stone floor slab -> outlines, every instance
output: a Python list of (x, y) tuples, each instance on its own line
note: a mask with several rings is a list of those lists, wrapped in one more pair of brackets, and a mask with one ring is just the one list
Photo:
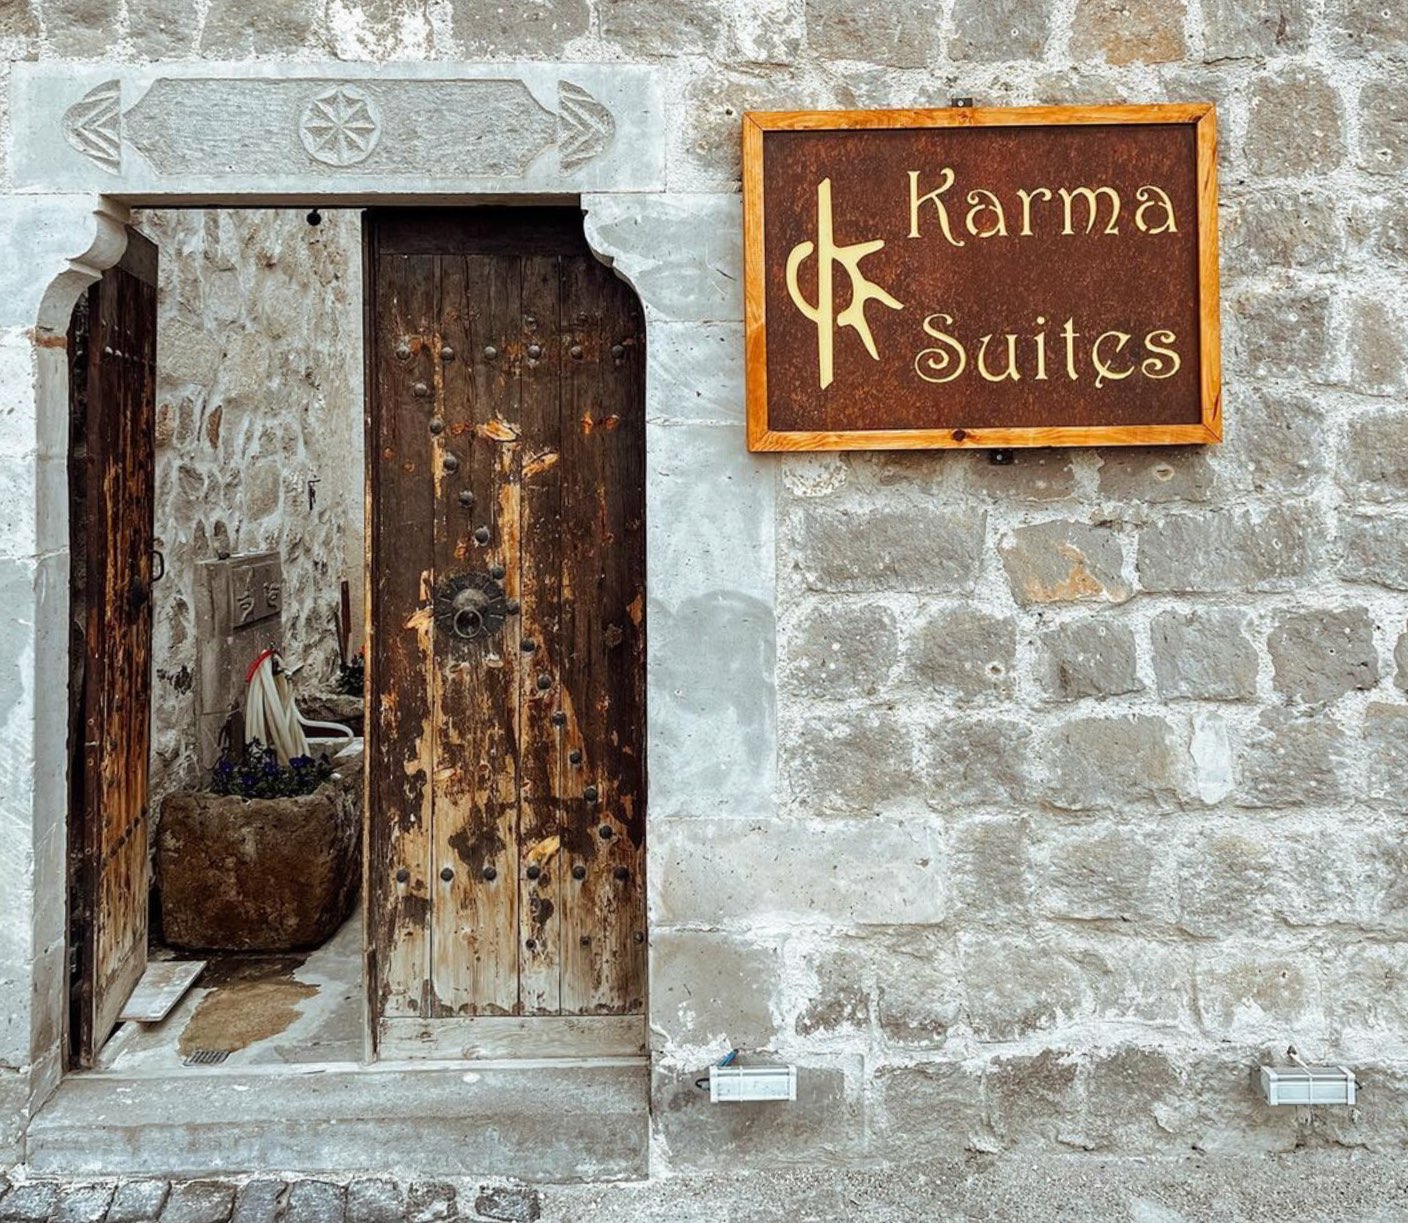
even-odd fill
[(95, 1177), (128, 1176), (206, 1177), (254, 1173), (347, 1175), (392, 1168), (407, 1176), (505, 1178), (534, 1182), (609, 1181), (640, 1178), (646, 1171), (649, 1136), (647, 1073), (643, 1060), (602, 1064), (538, 1063), (526, 1067), (396, 1064), (275, 1074), (246, 1071), (149, 1077), (96, 1074), (70, 1075), (30, 1125), (29, 1163), (38, 1172)]

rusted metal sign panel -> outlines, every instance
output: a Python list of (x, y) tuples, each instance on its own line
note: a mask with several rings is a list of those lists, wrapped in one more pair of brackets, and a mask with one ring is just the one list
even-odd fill
[(480, 208), (457, 213), (372, 213), (368, 221), (372, 590), (369, 763), (372, 1002), (383, 1047), (410, 1017), (442, 1024), (466, 1017), (643, 1014), (645, 970), (644, 813), (644, 332), (640, 309), (630, 291), (589, 253), (576, 211)]
[(750, 450), (1035, 446), (1215, 442), (1221, 436), (1216, 233), (1215, 116), (1211, 104), (1153, 106), (747, 114), (744, 125), (748, 434)]

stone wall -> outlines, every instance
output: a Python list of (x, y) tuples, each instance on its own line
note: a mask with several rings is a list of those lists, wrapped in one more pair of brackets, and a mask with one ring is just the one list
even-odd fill
[[(514, 5), (461, 0), (44, 0), (0, 13), (0, 36), (16, 57), (617, 60), (657, 63), (668, 84), (668, 193), (633, 215), (622, 198), (593, 223), (625, 250), (632, 225), (674, 226), (674, 264), (616, 266), (680, 308), (651, 334), (654, 471), (652, 539), (652, 573), (678, 572), (680, 590), (652, 586), (652, 740), (679, 750), (651, 779), (652, 999), (659, 1168), (898, 1159), (937, 1149), (1074, 1148), (1116, 1153), (1289, 1150), (1308, 1143), (1400, 1148), (1408, 1134), (1398, 1095), (1408, 1086), (1408, 851), (1403, 850), (1408, 668), (1408, 330), (1403, 291), (1408, 264), (1408, 7), (1373, 0), (912, 0), (550, 0)], [(1007, 468), (976, 454), (753, 459), (743, 453), (736, 236), (739, 116), (746, 108), (941, 105), (956, 93), (989, 104), (1212, 99), (1220, 110), (1227, 443), (1207, 451), (1023, 453)], [(1308, 1056), (1354, 1063), (1364, 1079), (1362, 1108), (1311, 1114), (1263, 1107), (1251, 1071), (1293, 1042)], [(691, 1080), (729, 1044), (802, 1064), (800, 1103), (759, 1111), (710, 1109)], [(670, 547), (702, 566), (733, 539), (691, 537), (688, 509), (706, 506), (758, 555), (776, 554), (776, 590), (738, 590), (660, 555)], [(741, 642), (735, 675), (691, 669), (700, 624)], [(675, 290), (710, 284), (717, 301)]]
[[(335, 676), (338, 658), (334, 622), (342, 579), (349, 580), (359, 607), (363, 580), (362, 417), (360, 218), (355, 211), (328, 211), (311, 227), (303, 210), (150, 210), (137, 215), (134, 225), (159, 245), (160, 257), (155, 540), (167, 563), (166, 577), (154, 587), (153, 797), (196, 781), (196, 580), (199, 561), (272, 549), (282, 557), (284, 583), (281, 646), (290, 665), (303, 664), (298, 686), (315, 691)], [(251, 660), (234, 659), (238, 671)]]

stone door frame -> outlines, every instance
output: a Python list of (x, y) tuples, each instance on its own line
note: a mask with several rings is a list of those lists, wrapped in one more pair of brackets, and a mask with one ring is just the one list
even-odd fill
[[(738, 195), (671, 192), (664, 178), (669, 129), (659, 68), (627, 65), (488, 64), (349, 65), (345, 64), (130, 65), (49, 63), (16, 66), (11, 83), (13, 189), (0, 195), (0, 615), (0, 734), (0, 1015), (0, 1160), (22, 1157), (26, 1122), (60, 1082), (66, 990), (66, 735), (68, 652), (67, 327), (77, 297), (122, 257), (131, 208), (227, 205), (327, 207), (581, 201), (590, 249), (633, 287), (644, 307), (647, 332), (647, 575), (652, 629), (647, 658), (649, 924), (656, 929), (671, 899), (667, 865), (697, 817), (767, 818), (773, 814), (775, 774), (773, 467), (746, 454), (743, 435), (741, 213)], [(250, 115), (221, 109), (234, 89), (273, 100), (255, 105), (255, 121), (277, 124), (292, 89), (310, 102), (349, 81), (350, 108), (370, 94), (382, 142), (393, 138), (400, 100), (442, 87), (446, 97), (485, 80), (522, 112), (543, 148), (532, 160), (482, 177), (460, 171), (429, 180), (403, 161), (379, 173), (352, 131), (314, 153), (306, 124), (275, 151), (286, 163), (213, 175), (180, 141), (223, 132), (237, 152)], [(184, 122), (164, 167), (145, 162), (130, 133), (96, 130), (132, 113), (98, 87), (121, 79), (120, 95), (146, 97), (166, 79), (182, 81)], [(693, 1056), (656, 1040), (651, 1055), (656, 1074)], [(547, 119), (522, 100), (525, 89)]]

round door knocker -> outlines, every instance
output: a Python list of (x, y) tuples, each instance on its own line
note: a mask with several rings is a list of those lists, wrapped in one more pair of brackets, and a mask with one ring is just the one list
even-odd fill
[(440, 584), (436, 598), (436, 626), (447, 635), (462, 641), (480, 640), (498, 631), (506, 618), (516, 609), (511, 600), (507, 599), (500, 583), (487, 574), (463, 574), (445, 578)]

